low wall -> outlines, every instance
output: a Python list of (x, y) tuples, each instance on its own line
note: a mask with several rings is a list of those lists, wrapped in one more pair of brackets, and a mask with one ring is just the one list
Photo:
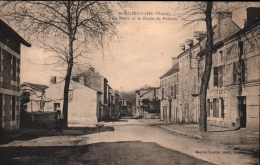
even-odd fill
[(30, 113), (25, 113), (21, 114), (21, 127), (34, 127), (41, 128), (50, 129), (54, 128), (55, 124), (55, 120), (54, 117), (56, 113), (57, 112), (32, 112)]
[(33, 126), (47, 128), (53, 128), (55, 125), (55, 120), (54, 115), (55, 117), (56, 112), (43, 112), (39, 113), (33, 113), (32, 116), (32, 122)]

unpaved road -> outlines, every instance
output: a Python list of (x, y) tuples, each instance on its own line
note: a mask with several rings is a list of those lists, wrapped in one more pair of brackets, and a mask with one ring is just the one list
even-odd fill
[(114, 122), (105, 123), (105, 126), (114, 128), (113, 131), (109, 131), (91, 134), (72, 136), (66, 136), (66, 129), (62, 136), (47, 136), (25, 141), (14, 141), (0, 146), (0, 164), (35, 164), (37, 161), (37, 164), (105, 164), (144, 164), (142, 165), (151, 164), (157, 165), (172, 164), (225, 164), (229, 165), (250, 164), (258, 164), (258, 159), (253, 157), (250, 155), (233, 151), (223, 145), (215, 144), (198, 139), (190, 138), (174, 134), (166, 130), (146, 124), (138, 120), (125, 120), (125, 122)]

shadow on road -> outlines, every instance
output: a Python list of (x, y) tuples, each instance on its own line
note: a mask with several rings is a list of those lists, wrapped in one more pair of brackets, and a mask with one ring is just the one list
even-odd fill
[(4, 134), (0, 136), (0, 145), (7, 144), (13, 141), (17, 141), (17, 140), (21, 141), (25, 141), (34, 139), (42, 137), (61, 136), (79, 136), (89, 134), (99, 133), (101, 132), (114, 131), (114, 127), (106, 126), (105, 126), (101, 128), (93, 127), (70, 127), (63, 129), (63, 132), (57, 132), (53, 129), (47, 129), (49, 130), (37, 128), (21, 128), (18, 133), (12, 134)]
[(15, 164), (23, 165), (46, 164), (71, 164), (102, 165), (113, 165), (117, 164), (140, 165), (155, 165), (159, 164), (163, 165), (172, 164), (187, 164), (211, 165), (211, 163), (200, 160), (177, 151), (172, 150), (162, 147), (157, 144), (152, 142), (128, 141), (122, 142), (105, 142), (92, 144), (88, 145), (78, 146), (60, 146), (38, 147), (16, 147), (0, 148), (0, 164), (6, 164), (10, 165)]

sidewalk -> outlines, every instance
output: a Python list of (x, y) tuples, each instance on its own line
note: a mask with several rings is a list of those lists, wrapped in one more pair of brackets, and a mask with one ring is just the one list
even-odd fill
[(240, 150), (244, 152), (247, 152), (252, 153), (258, 156), (259, 154), (259, 132), (253, 132), (249, 130), (245, 129), (235, 130), (231, 128), (227, 128), (208, 125), (208, 132), (200, 132), (199, 129), (199, 125), (197, 124), (179, 124), (175, 123), (175, 124), (158, 120), (156, 119), (141, 119), (141, 121), (147, 123), (151, 125), (157, 126), (170, 131), (177, 134), (182, 135), (193, 138), (210, 141), (217, 144), (223, 144), (230, 148), (231, 149), (236, 150)]

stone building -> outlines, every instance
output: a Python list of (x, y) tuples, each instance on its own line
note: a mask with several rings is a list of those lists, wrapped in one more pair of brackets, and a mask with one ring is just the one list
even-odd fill
[[(178, 73), (175, 73), (178, 78), (178, 97), (176, 97), (177, 102), (172, 102), (172, 98), (166, 95), (168, 98), (168, 103), (163, 97), (161, 108), (162, 117), (163, 117), (165, 121), (172, 121), (171, 119), (172, 117), (174, 122), (191, 123), (199, 123), (199, 116), (200, 112), (199, 107), (199, 102), (200, 74), (199, 70), (203, 70), (204, 64), (198, 61), (198, 54), (204, 51), (206, 46), (206, 32), (195, 32), (194, 36), (198, 41), (195, 45), (193, 39), (186, 39), (186, 43), (187, 45), (185, 50), (185, 44), (181, 44), (181, 48), (182, 52), (177, 56), (176, 61), (178, 61)], [(232, 20), (232, 12), (218, 12), (216, 15), (217, 22), (213, 27), (214, 36), (213, 37), (213, 41), (215, 46), (219, 46), (218, 43), (226, 38), (231, 36), (238, 32), (240, 29)], [(164, 76), (160, 77), (161, 81), (161, 93), (164, 98), (165, 94), (164, 90), (169, 91), (170, 84), (175, 82), (174, 80), (170, 80), (172, 74), (169, 74), (173, 68), (171, 68)], [(174, 108), (172, 105), (169, 104), (174, 104)], [(172, 109), (173, 107), (173, 111), (168, 109)], [(174, 114), (176, 116), (171, 116)]]
[(72, 77), (72, 81), (73, 80), (98, 91), (101, 93), (101, 97), (99, 105), (99, 112), (98, 110), (99, 121), (108, 119), (116, 115), (111, 111), (115, 111), (111, 109), (113, 109), (117, 106), (111, 104), (115, 104), (111, 102), (113, 101), (115, 102), (114, 97), (114, 93), (111, 87), (109, 86), (108, 81), (107, 79), (95, 71), (95, 68), (91, 67), (87, 71), (83, 72)]
[(134, 114), (136, 117), (140, 116), (144, 116), (143, 99), (148, 98), (153, 99), (155, 97), (157, 99), (159, 99), (159, 88), (151, 87), (146, 85), (142, 88), (139, 88), (141, 89), (135, 91), (135, 97), (136, 101), (135, 105), (136, 105), (134, 110)]
[(172, 122), (179, 122), (181, 121), (181, 117), (182, 115), (180, 110), (179, 112), (179, 63), (178, 58), (173, 58), (172, 68), (168, 71), (162, 76), (160, 78), (160, 89), (161, 93), (160, 102), (160, 106), (161, 112), (160, 110), (161, 116), (161, 120)]
[(196, 58), (196, 54), (199, 53), (200, 49), (200, 44), (198, 43), (194, 45), (192, 40), (186, 40), (186, 42), (189, 47), (182, 53), (178, 56), (179, 62), (179, 109), (181, 113), (180, 115), (181, 117), (180, 119), (182, 123), (197, 123), (198, 121), (199, 116), (198, 95), (198, 63)]
[[(259, 20), (260, 8), (247, 8), (247, 19), (245, 22), (245, 27), (236, 33), (215, 43), (214, 46), (213, 63), (207, 96), (207, 120), (208, 124), (228, 127), (239, 128), (244, 127), (257, 130), (259, 129), (259, 113), (260, 91), (259, 84), (260, 86), (260, 76), (259, 72), (260, 68), (260, 52), (259, 48), (260, 42), (260, 24)], [(204, 56), (205, 52), (203, 51), (199, 53), (200, 58), (200, 77), (204, 69), (203, 67), (205, 63)]]
[(26, 45), (24, 46), (30, 47), (31, 45), (26, 41), (17, 33), (13, 29), (0, 19), (0, 131), (14, 131), (18, 129), (20, 125), (20, 103), (19, 99), (20, 93), (20, 72), (21, 50), (21, 44)]

